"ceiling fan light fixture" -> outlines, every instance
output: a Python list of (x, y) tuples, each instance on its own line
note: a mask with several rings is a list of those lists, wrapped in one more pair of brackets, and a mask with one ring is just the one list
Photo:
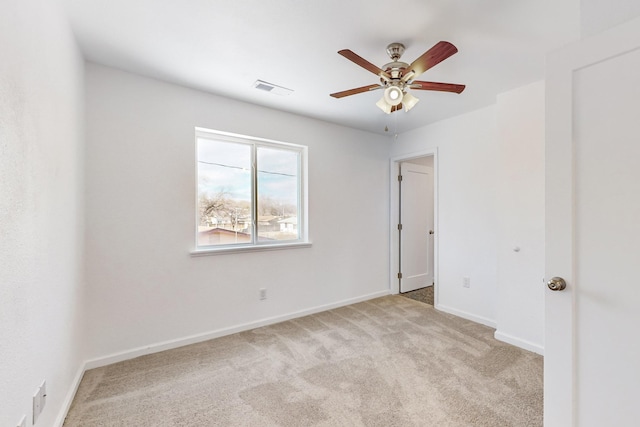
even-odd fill
[(391, 105), (387, 103), (384, 96), (375, 104), (384, 112), (384, 113), (389, 114), (391, 113), (392, 107)]
[(402, 103), (404, 94), (400, 87), (393, 85), (391, 85), (385, 89), (383, 97), (387, 104), (394, 106), (398, 105), (398, 104)]
[(413, 96), (409, 93), (408, 92), (404, 94), (403, 99), (403, 106), (405, 107), (405, 111), (407, 112), (416, 105), (419, 101), (419, 99)]
[(460, 93), (465, 89), (465, 85), (436, 82), (418, 81), (414, 79), (431, 68), (458, 52), (457, 48), (451, 43), (444, 41), (440, 41), (420, 56), (410, 64), (400, 61), (405, 46), (400, 43), (392, 43), (387, 46), (387, 52), (392, 61), (380, 67), (375, 65), (348, 49), (337, 51), (340, 55), (366, 70), (376, 75), (379, 79), (379, 83), (330, 94), (332, 98), (341, 98), (378, 89), (383, 90), (383, 96), (375, 105), (388, 115), (403, 108), (408, 112), (420, 101), (406, 91), (410, 89), (417, 89), (435, 91)]

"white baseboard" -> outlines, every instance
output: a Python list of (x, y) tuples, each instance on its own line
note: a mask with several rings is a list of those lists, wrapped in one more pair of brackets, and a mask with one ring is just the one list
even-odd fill
[[(544, 356), (544, 347), (538, 344), (503, 333), (496, 330), (494, 333), (494, 338), (498, 340), (515, 346)], [(440, 305), (436, 305), (435, 308), (441, 311), (461, 317), (493, 328), (497, 328), (496, 322), (492, 320), (446, 306)]]
[(388, 289), (370, 294), (337, 302), (298, 311), (286, 314), (262, 319), (230, 327), (176, 339), (148, 345), (90, 360), (85, 363), (87, 370), (92, 369), (135, 358), (141, 356), (155, 353), (201, 342), (235, 333), (241, 332), (320, 312), (384, 296), (389, 294)]
[(80, 368), (66, 397), (55, 424), (56, 427), (62, 427), (85, 371), (92, 369), (135, 358), (141, 356), (155, 353), (201, 342), (235, 333), (253, 329), (333, 309), (384, 296), (389, 295), (389, 289), (357, 297), (277, 316), (271, 317), (209, 332), (153, 344), (85, 361)]
[(508, 334), (505, 334), (496, 330), (494, 336), (497, 340), (516, 346), (535, 353), (542, 355), (544, 355), (544, 347), (538, 344), (533, 343), (529, 341), (518, 338)]
[(86, 370), (86, 362), (81, 365), (74, 378), (70, 388), (65, 397), (63, 401), (62, 407), (54, 424), (55, 427), (62, 427), (77, 391), (84, 374)]
[(460, 310), (445, 306), (441, 304), (434, 305), (437, 310), (438, 310), (478, 323), (491, 327), (495, 329), (496, 325), (495, 321), (490, 319), (479, 316)]

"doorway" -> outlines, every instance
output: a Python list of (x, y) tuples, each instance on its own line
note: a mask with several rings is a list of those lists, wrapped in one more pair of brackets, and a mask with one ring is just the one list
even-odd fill
[(392, 258), (392, 264), (396, 273), (395, 278), (392, 282), (392, 293), (395, 281), (396, 291), (402, 295), (435, 306), (436, 261), (435, 226), (436, 207), (435, 186), (435, 152), (392, 161), (393, 172), (392, 176), (396, 180), (396, 191), (392, 191), (392, 251), (397, 252)]

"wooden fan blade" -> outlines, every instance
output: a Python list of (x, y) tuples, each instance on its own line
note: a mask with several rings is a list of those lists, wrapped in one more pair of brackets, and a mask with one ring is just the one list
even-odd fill
[(391, 113), (402, 109), (402, 103), (399, 104), (395, 106), (392, 106), (391, 111)]
[[(413, 78), (418, 76), (426, 71), (454, 54), (458, 51), (454, 45), (445, 41), (440, 41), (430, 49), (410, 64), (410, 66), (405, 71), (404, 75)], [(413, 74), (409, 73), (413, 70)]]
[(441, 91), (447, 92), (460, 93), (465, 89), (466, 85), (435, 82), (419, 81), (414, 81), (408, 86), (412, 89), (422, 90)]
[(339, 54), (346, 58), (365, 69), (379, 76), (388, 79), (392, 78), (389, 74), (375, 65), (348, 49), (344, 49), (337, 52)]
[(371, 85), (365, 86), (344, 91), (331, 94), (329, 95), (335, 98), (340, 98), (356, 94), (365, 92), (376, 89), (382, 88), (382, 86), (377, 84), (373, 84)]

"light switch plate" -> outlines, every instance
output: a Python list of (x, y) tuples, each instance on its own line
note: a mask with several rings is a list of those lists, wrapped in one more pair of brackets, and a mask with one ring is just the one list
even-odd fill
[(46, 379), (38, 388), (36, 392), (33, 396), (33, 411), (32, 424), (35, 425), (37, 420), (39, 416), (42, 412), (46, 403)]
[(46, 390), (46, 381), (43, 381), (43, 382), (40, 387), (40, 402), (41, 400), (40, 408), (40, 412), (42, 412), (46, 404), (47, 391)]
[(35, 424), (41, 412), (41, 402), (40, 393), (40, 389), (39, 387), (33, 396), (32, 413), (33, 414), (32, 419), (32, 424), (36, 425)]

